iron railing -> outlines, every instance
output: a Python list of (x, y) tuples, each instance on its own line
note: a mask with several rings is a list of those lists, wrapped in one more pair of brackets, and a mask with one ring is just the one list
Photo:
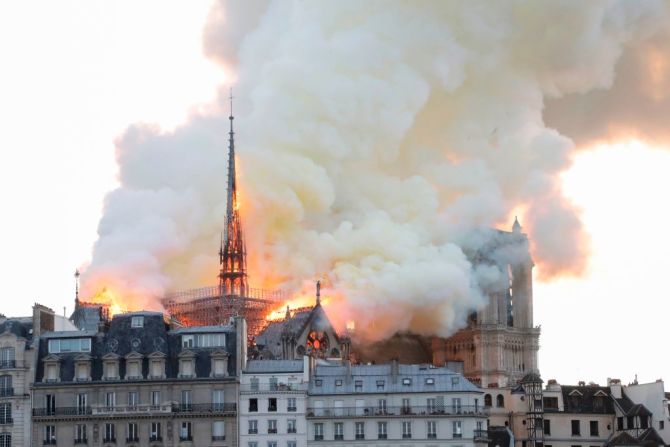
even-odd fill
[(0, 369), (12, 368), (16, 368), (16, 361), (14, 360), (0, 360)]
[(65, 416), (88, 415), (92, 414), (92, 407), (56, 407), (54, 408), (34, 408), (32, 411), (33, 416), (39, 417), (42, 416)]
[(476, 440), (488, 441), (488, 432), (487, 430), (479, 429), (475, 429), (473, 433), (473, 439)]
[(280, 392), (303, 391), (307, 391), (309, 384), (307, 383), (291, 384), (279, 383), (277, 384), (264, 384), (254, 385), (246, 384), (240, 385), (240, 391), (244, 393), (269, 392)]
[(11, 417), (3, 417), (5, 418), (0, 418), (0, 425), (4, 425), (13, 424), (13, 418)]
[(380, 408), (376, 406), (369, 406), (367, 407), (318, 408), (311, 407), (307, 409), (306, 416), (309, 418), (342, 417), (368, 417), (391, 416), (453, 416), (462, 415), (485, 416), (488, 414), (488, 410), (480, 406), (461, 406), (460, 408), (419, 406), (405, 407), (401, 406), (395, 407), (388, 406), (384, 408)]
[(0, 397), (3, 397), (14, 396), (14, 388), (10, 388), (12, 387), (8, 388), (0, 388)]
[(235, 402), (227, 402), (225, 403), (212, 403), (190, 404), (176, 404), (172, 406), (172, 412), (179, 413), (215, 413), (219, 414), (224, 413), (234, 413), (238, 410)]
[(225, 441), (225, 435), (219, 435), (221, 436), (215, 435), (212, 436), (212, 441)]
[(230, 403), (213, 403), (189, 404), (138, 405), (124, 406), (104, 406), (37, 408), (33, 409), (32, 413), (34, 417), (67, 416), (102, 415), (108, 416), (129, 414), (158, 413), (212, 413), (216, 414), (235, 413), (237, 409), (235, 402)]

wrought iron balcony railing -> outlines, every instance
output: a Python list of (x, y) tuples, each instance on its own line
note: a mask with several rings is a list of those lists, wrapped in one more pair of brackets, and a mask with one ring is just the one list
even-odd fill
[(219, 414), (230, 413), (234, 413), (238, 410), (235, 402), (227, 402), (225, 403), (210, 403), (188, 404), (177, 404), (172, 406), (172, 411), (176, 413), (215, 413)]
[(0, 397), (7, 397), (14, 396), (14, 388), (10, 387), (6, 387), (4, 388), (0, 388)]
[(488, 410), (480, 406), (462, 406), (458, 408), (445, 407), (441, 408), (437, 407), (415, 406), (411, 407), (392, 407), (388, 406), (384, 408), (372, 406), (368, 407), (353, 407), (331, 408), (316, 408), (312, 407), (308, 408), (306, 414), (307, 418), (367, 417), (421, 416), (455, 416), (464, 415), (485, 416), (488, 414)]
[(32, 411), (33, 416), (37, 417), (52, 416), (69, 416), (84, 415), (88, 415), (92, 414), (92, 407), (56, 407), (54, 408), (34, 408)]
[(3, 369), (16, 368), (16, 360), (0, 360), (0, 369)]

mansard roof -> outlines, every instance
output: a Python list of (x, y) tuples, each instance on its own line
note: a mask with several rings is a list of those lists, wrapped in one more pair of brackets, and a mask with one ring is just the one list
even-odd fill
[(33, 332), (32, 327), (32, 318), (28, 317), (22, 317), (18, 318), (9, 318), (4, 321), (0, 324), (0, 335), (7, 333), (11, 333), (18, 337), (27, 339), (28, 340), (32, 340), (32, 336)]
[(625, 431), (621, 431), (611, 435), (609, 439), (605, 442), (605, 447), (616, 446), (638, 446), (642, 444), (631, 435)]
[[(131, 359), (140, 360), (143, 377), (149, 377), (150, 358), (165, 358), (166, 379), (178, 378), (180, 354), (184, 351), (189, 351), (195, 360), (196, 377), (209, 378), (212, 366), (211, 355), (225, 351), (231, 359), (228, 363), (228, 377), (235, 377), (236, 357), (236, 328), (232, 325), (202, 327), (191, 330), (183, 328), (172, 330), (160, 312), (135, 312), (115, 316), (107, 327), (102, 327), (102, 331), (71, 331), (49, 332), (39, 339), (39, 358), (44, 359), (48, 354), (48, 340), (55, 338), (79, 338), (86, 337), (91, 339), (91, 351), (84, 354), (91, 356), (91, 377), (93, 381), (102, 379), (104, 359), (119, 359), (119, 377), (124, 378), (126, 374), (126, 362)], [(226, 333), (225, 346), (205, 348), (197, 347), (183, 348), (181, 340), (182, 335), (192, 333)], [(75, 366), (75, 359), (84, 353), (78, 352), (57, 354), (60, 361), (60, 384), (74, 382)], [(43, 362), (39, 361), (36, 370), (36, 380), (38, 384), (45, 373)], [(143, 327), (132, 327), (132, 317), (144, 316)]]
[[(365, 393), (397, 393), (474, 392), (482, 394), (484, 392), (461, 375), (444, 367), (435, 367), (428, 365), (403, 365), (397, 364), (369, 365), (346, 365), (323, 362), (318, 363), (310, 380), (310, 394), (319, 395)], [(355, 390), (356, 382), (360, 382), (361, 388), (359, 392)], [(378, 382), (383, 381), (383, 388), (379, 389)]]
[[(568, 413), (583, 413), (606, 414), (615, 414), (613, 400), (609, 398), (610, 394), (609, 387), (593, 385), (582, 385), (576, 386), (566, 385), (562, 385), (561, 390), (563, 397), (564, 411)], [(596, 406), (596, 398), (602, 398), (598, 401), (602, 406)]]
[(247, 373), (280, 373), (303, 372), (304, 366), (303, 360), (251, 360), (247, 362), (247, 366), (244, 372)]

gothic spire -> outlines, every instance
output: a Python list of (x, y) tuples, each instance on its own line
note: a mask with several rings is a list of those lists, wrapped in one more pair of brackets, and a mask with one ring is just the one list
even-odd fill
[(319, 280), (317, 280), (316, 287), (316, 304), (318, 307), (321, 303), (321, 292), (320, 294), (321, 286), (321, 281)]
[(225, 220), (225, 226), (219, 253), (220, 257), (220, 271), (219, 275), (221, 292), (222, 296), (247, 296), (246, 248), (243, 235), (236, 183), (235, 153), (232, 100), (232, 87), (230, 94), (230, 122), (228, 156), (227, 204)]

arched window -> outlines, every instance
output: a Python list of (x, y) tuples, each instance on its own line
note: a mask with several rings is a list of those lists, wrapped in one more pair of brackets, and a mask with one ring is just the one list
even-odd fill
[(7, 433), (4, 433), (0, 434), (0, 447), (11, 447), (11, 434)]
[(496, 399), (497, 405), (497, 407), (504, 407), (504, 398), (502, 394), (498, 394)]
[(487, 407), (491, 407), (492, 405), (492, 397), (490, 394), (486, 394), (484, 397), (484, 406)]
[(13, 395), (12, 379), (12, 375), (3, 375), (1, 376), (0, 377), (0, 396), (9, 396)]

